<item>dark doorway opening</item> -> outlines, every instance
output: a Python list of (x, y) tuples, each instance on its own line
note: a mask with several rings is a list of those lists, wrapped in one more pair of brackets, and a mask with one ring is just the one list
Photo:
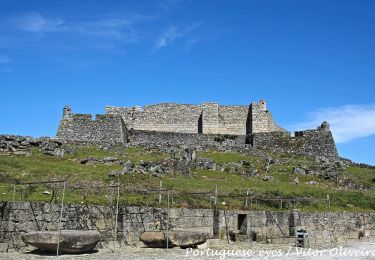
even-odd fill
[(203, 132), (203, 124), (202, 119), (203, 121), (202, 116), (202, 114), (200, 114), (200, 116), (198, 120), (198, 133), (202, 134)]
[(247, 214), (238, 214), (238, 228), (237, 228), (240, 232), (242, 234), (246, 234), (247, 232)]
[(246, 123), (246, 135), (248, 135), (252, 133), (252, 109), (250, 105), (249, 107)]
[(219, 211), (218, 209), (214, 209), (213, 212), (213, 237), (215, 238), (219, 238), (220, 222), (220, 216)]

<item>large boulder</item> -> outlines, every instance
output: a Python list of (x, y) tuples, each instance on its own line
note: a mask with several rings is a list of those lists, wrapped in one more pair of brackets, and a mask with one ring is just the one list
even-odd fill
[[(183, 231), (170, 231), (168, 234), (168, 247), (171, 248), (175, 247), (186, 248), (190, 248), (190, 247), (194, 248), (201, 244), (205, 243), (209, 236), (207, 232)], [(167, 232), (149, 231), (141, 234), (140, 239), (146, 246), (153, 248), (166, 248), (167, 244)]]
[[(100, 240), (100, 233), (96, 231), (65, 230), (63, 230), (60, 235), (59, 244), (59, 252), (68, 253), (81, 253), (90, 251), (94, 249), (94, 248)], [(58, 236), (58, 231), (36, 231), (34, 232), (30, 232), (21, 236), (22, 239), (25, 244), (30, 245), (42, 250), (52, 252), (57, 252)]]
[(140, 240), (147, 246), (153, 248), (165, 248), (166, 246), (166, 234), (163, 232), (158, 232), (154, 231), (156, 232), (143, 232), (140, 236)]
[(193, 248), (201, 244), (205, 243), (208, 238), (209, 238), (209, 234), (206, 232), (185, 232), (187, 231), (182, 232), (176, 231), (171, 234), (170, 238), (171, 244), (177, 247), (184, 248), (188, 248), (193, 247)]

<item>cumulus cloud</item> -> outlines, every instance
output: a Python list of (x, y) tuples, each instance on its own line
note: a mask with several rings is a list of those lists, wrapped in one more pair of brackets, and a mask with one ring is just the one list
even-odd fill
[(339, 143), (344, 143), (358, 138), (370, 136), (375, 134), (375, 104), (370, 104), (366, 105), (348, 105), (337, 107), (323, 108), (311, 113), (309, 120), (295, 124), (293, 128), (300, 130), (317, 127), (319, 125), (324, 121), (328, 121), (331, 127), (332, 132), (336, 142)]

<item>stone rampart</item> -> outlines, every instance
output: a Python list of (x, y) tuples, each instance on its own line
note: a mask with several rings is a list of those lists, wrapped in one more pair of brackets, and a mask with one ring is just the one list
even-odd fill
[(65, 113), (62, 119), (61, 119), (57, 134), (58, 138), (63, 139), (70, 141), (79, 141), (97, 143), (110, 143), (114, 144), (119, 143), (127, 143), (127, 129), (121, 117), (122, 116), (109, 114), (101, 115), (96, 115), (95, 119), (92, 118), (92, 115), (88, 114), (79, 114)]
[(328, 126), (324, 126), (326, 123), (325, 121), (321, 126), (316, 129), (295, 132), (294, 136), (287, 132), (254, 133), (248, 136), (246, 142), (252, 146), (267, 149), (274, 151), (290, 153), (311, 156), (315, 156), (338, 157), (336, 146), (331, 132)]
[(232, 146), (237, 147), (241, 147), (245, 145), (246, 136), (233, 135), (197, 134), (180, 133), (164, 132), (150, 131), (134, 130), (130, 130), (128, 133), (129, 144), (135, 146), (188, 146), (211, 147), (220, 147), (224, 146), (228, 147)]
[(215, 134), (245, 135), (254, 132), (286, 131), (277, 126), (273, 119), (271, 113), (265, 109), (265, 100), (262, 104), (254, 102), (249, 106), (221, 106), (217, 103), (204, 103), (201, 105), (195, 105), (167, 103), (146, 106), (142, 109), (141, 107), (117, 107), (107, 106), (106, 109), (107, 114), (120, 115), (123, 119), (128, 129), (165, 132), (192, 133)]

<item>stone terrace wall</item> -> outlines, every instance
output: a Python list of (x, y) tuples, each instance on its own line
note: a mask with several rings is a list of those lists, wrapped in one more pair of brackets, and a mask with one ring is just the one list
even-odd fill
[(297, 132), (295, 133), (295, 137), (291, 137), (289, 132), (256, 133), (252, 134), (248, 136), (247, 143), (251, 144), (254, 147), (259, 147), (275, 151), (298, 154), (311, 156), (315, 156), (338, 157), (338, 155), (336, 147), (331, 131), (317, 128), (319, 129), (313, 130), (309, 130)]
[[(21, 239), (21, 235), (29, 231), (58, 230), (58, 226), (60, 211), (60, 206), (56, 204), (33, 202), (16, 202), (14, 203), (3, 201), (0, 204), (0, 248), (4, 248), (3, 244), (7, 244), (8, 249), (19, 249), (26, 246)], [(124, 243), (131, 245), (136, 245), (139, 241), (139, 235), (145, 231), (151, 231), (166, 230), (167, 224), (167, 209), (163, 208), (120, 206), (117, 222), (117, 238)], [(67, 204), (64, 207), (62, 222), (62, 229), (69, 230), (96, 230), (100, 232), (102, 237), (101, 241), (104, 242), (114, 240), (115, 215), (116, 207), (94, 206)], [(179, 209), (170, 209), (169, 230), (196, 230), (208, 232), (212, 234), (213, 216), (212, 210), (206, 209)], [(222, 223), (220, 228), (224, 228), (224, 223)]]
[[(304, 229), (309, 233), (311, 246), (330, 243), (356, 241), (359, 237), (374, 238), (375, 213), (312, 212), (284, 212), (237, 210), (218, 211), (207, 209), (196, 209), (172, 208), (170, 212), (169, 226), (171, 230), (204, 231), (217, 236), (225, 240), (226, 226), (229, 231), (242, 232), (250, 239), (255, 237), (258, 242), (279, 243), (292, 243), (295, 230)], [(8, 251), (25, 247), (20, 237), (24, 232), (44, 230), (57, 230), (60, 209), (58, 204), (19, 202), (12, 203), (2, 201), (0, 205), (0, 247)], [(167, 225), (167, 209), (163, 208), (120, 206), (117, 222), (117, 239), (125, 244), (136, 245), (139, 241), (139, 235), (145, 231), (152, 231), (165, 230)], [(115, 207), (93, 206), (67, 204), (64, 208), (62, 223), (63, 229), (98, 230), (102, 236), (102, 242), (113, 240), (114, 236)], [(245, 217), (246, 222), (239, 224), (239, 214)], [(284, 236), (292, 238), (287, 240)]]
[(95, 120), (92, 119), (92, 115), (88, 114), (67, 114), (69, 115), (64, 115), (60, 122), (59, 129), (58, 127), (57, 137), (61, 139), (65, 139), (71, 141), (80, 141), (96, 143), (125, 143), (127, 140), (127, 131), (124, 123), (121, 116), (115, 115), (97, 115)]

